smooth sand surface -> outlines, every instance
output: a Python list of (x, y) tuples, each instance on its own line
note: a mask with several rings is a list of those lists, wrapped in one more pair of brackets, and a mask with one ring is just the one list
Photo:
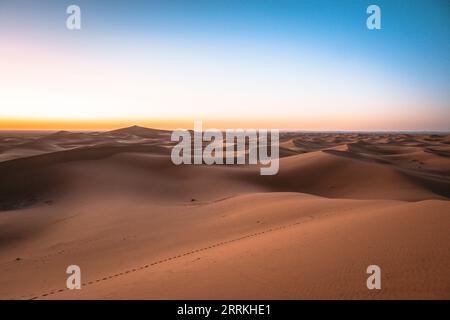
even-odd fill
[[(64, 131), (48, 134), (0, 134), (0, 299), (362, 299), (450, 299), (450, 136), (430, 134), (283, 133), (280, 143), (280, 172), (274, 176), (260, 176), (258, 166), (174, 166), (170, 159), (170, 132), (136, 127), (100, 133), (73, 133)], [(81, 266), (82, 290), (66, 289), (66, 267), (73, 264)], [(382, 290), (368, 290), (366, 268), (374, 264), (380, 266), (382, 273)]]

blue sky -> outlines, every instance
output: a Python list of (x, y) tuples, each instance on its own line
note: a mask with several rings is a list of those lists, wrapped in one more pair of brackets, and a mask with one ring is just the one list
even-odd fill
[[(239, 112), (242, 117), (270, 119), (284, 127), (335, 129), (450, 129), (450, 46), (450, 1), (167, 1), (1, 1), (0, 8), (1, 47), (8, 47), (13, 57), (15, 50), (30, 49), (30, 54), (22, 57), (31, 68), (53, 59), (48, 68), (65, 67), (67, 59), (87, 67), (91, 62), (97, 75), (114, 78), (118, 87), (124, 80), (137, 85), (116, 98), (107, 96), (105, 88), (99, 88), (99, 95), (83, 97), (85, 89), (79, 82), (68, 85), (76, 88), (76, 103), (86, 104), (90, 97), (97, 103), (85, 107), (84, 113), (55, 111), (55, 107), (46, 107), (46, 102), (65, 105), (57, 99), (48, 99), (40, 93), (33, 96), (33, 101), (41, 99), (39, 106), (45, 117), (82, 119), (84, 115), (91, 117), (166, 119), (177, 117), (236, 119)], [(38, 107), (28, 106), (29, 100), (16, 101), (17, 96), (10, 93), (22, 86), (19, 78), (9, 92), (0, 91), (0, 103), (16, 106), (0, 115), (8, 118), (37, 117)], [(65, 8), (70, 4), (80, 5), (82, 12), (82, 31), (68, 31), (65, 27)], [(366, 29), (366, 7), (376, 3), (381, 9), (382, 30)], [(129, 114), (116, 110), (109, 99), (122, 102), (129, 101)], [(50, 89), (57, 80), (51, 72), (40, 89), (52, 94)], [(342, 120), (355, 115), (355, 124)], [(9, 72), (15, 72), (14, 63), (9, 63)], [(144, 92), (157, 87), (153, 95)], [(68, 68), (67, 73), (82, 72)], [(27, 83), (32, 86), (34, 81), (32, 76)], [(131, 96), (140, 98), (128, 100)]]

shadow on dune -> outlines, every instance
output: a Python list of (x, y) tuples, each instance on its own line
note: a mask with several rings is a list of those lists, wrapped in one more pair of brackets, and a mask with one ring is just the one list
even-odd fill
[[(144, 143), (122, 143), (115, 141), (106, 144), (86, 146), (0, 162), (0, 210), (10, 210), (28, 207), (39, 203), (49, 205), (63, 193), (74, 192), (66, 186), (75, 180), (79, 187), (76, 192), (100, 191), (100, 197), (105, 197), (117, 185), (116, 191), (120, 189), (129, 196), (135, 193), (144, 194), (150, 202), (162, 198), (168, 202), (200, 197), (206, 199), (221, 198), (240, 193), (261, 192), (301, 192), (329, 198), (362, 199), (384, 199), (410, 201), (419, 201), (429, 199), (450, 199), (450, 180), (448, 175), (447, 154), (445, 147), (446, 136), (437, 136), (439, 147), (425, 148), (401, 144), (414, 141), (422, 143), (427, 136), (414, 139), (410, 136), (344, 134), (335, 136), (331, 134), (288, 135), (284, 138), (280, 150), (280, 168), (278, 174), (273, 176), (260, 176), (259, 166), (238, 165), (216, 166), (197, 165), (176, 166), (170, 161), (169, 132), (134, 126), (99, 134), (74, 134), (66, 132), (57, 132), (44, 138), (48, 140), (55, 139), (63, 140), (75, 138), (79, 140), (90, 139), (94, 136), (134, 139), (139, 136), (148, 138)], [(151, 161), (144, 155), (165, 156), (157, 161)], [(426, 157), (432, 165), (424, 166), (422, 159), (415, 156)]]
[(0, 185), (0, 210), (10, 210), (22, 208), (29, 206), (41, 201), (45, 201), (44, 196), (52, 191), (56, 191), (63, 188), (66, 181), (64, 173), (52, 170), (52, 167), (60, 163), (65, 163), (73, 161), (100, 160), (111, 156), (115, 154), (127, 152), (145, 152), (155, 154), (167, 155), (171, 151), (166, 148), (158, 146), (146, 146), (132, 145), (130, 146), (108, 146), (80, 148), (50, 153), (6, 161), (0, 163), (0, 175), (2, 178)]

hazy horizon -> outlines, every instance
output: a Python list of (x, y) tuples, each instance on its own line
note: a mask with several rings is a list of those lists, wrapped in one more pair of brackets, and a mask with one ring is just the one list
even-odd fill
[[(296, 129), (280, 129), (279, 128), (280, 132), (289, 133), (345, 133), (358, 133), (377, 134), (377, 133), (386, 134), (444, 134), (445, 135), (450, 133), (450, 130), (444, 131), (446, 130), (318, 130)], [(131, 128), (136, 127), (155, 130), (175, 130), (178, 128), (167, 128), (149, 127), (137, 125), (129, 125), (131, 126), (113, 128), (109, 129), (65, 129), (67, 128), (52, 129), (0, 129), (0, 133), (52, 133), (61, 131), (74, 132), (106, 132), (114, 130)], [(192, 128), (186, 127), (185, 129), (189, 130), (193, 130)], [(237, 129), (249, 129), (247, 128), (234, 128)], [(220, 130), (227, 130), (224, 128), (220, 128)], [(203, 128), (203, 130), (209, 129), (211, 128)]]

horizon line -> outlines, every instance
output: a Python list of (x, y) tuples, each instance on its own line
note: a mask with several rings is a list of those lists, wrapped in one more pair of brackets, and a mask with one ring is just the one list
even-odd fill
[[(292, 132), (315, 133), (433, 133), (450, 134), (450, 130), (407, 129), (373, 129), (375, 130), (367, 129), (349, 129), (313, 129), (288, 129), (276, 128), (281, 132), (285, 132), (289, 133)], [(154, 127), (150, 127), (138, 125), (129, 125), (131, 126), (119, 127), (111, 129), (66, 129), (62, 128), (58, 129), (0, 129), (0, 133), (13, 132), (61, 132), (59, 131), (68, 132), (107, 132), (121, 129), (125, 129), (134, 127), (138, 127), (152, 130), (169, 131), (178, 130), (176, 129), (160, 128)], [(254, 129), (258, 130), (258, 128), (230, 128), (226, 129), (217, 129), (223, 131), (227, 130), (248, 129)], [(190, 131), (194, 129), (185, 129)]]
[(136, 125), (148, 128), (165, 130), (188, 129), (193, 129), (196, 121), (201, 121), (204, 128), (221, 130), (232, 129), (278, 129), (284, 131), (330, 132), (450, 132), (450, 127), (443, 121), (438, 125), (433, 125), (429, 119), (410, 121), (397, 121), (393, 119), (384, 120), (377, 117), (357, 117), (350, 119), (344, 115), (335, 117), (318, 117), (297, 119), (278, 116), (269, 118), (258, 116), (250, 118), (222, 117), (204, 117), (193, 115), (192, 117), (154, 118), (133, 118), (75, 119), (57, 119), (0, 117), (0, 131), (57, 131), (61, 130), (74, 131), (105, 131), (128, 127)]

